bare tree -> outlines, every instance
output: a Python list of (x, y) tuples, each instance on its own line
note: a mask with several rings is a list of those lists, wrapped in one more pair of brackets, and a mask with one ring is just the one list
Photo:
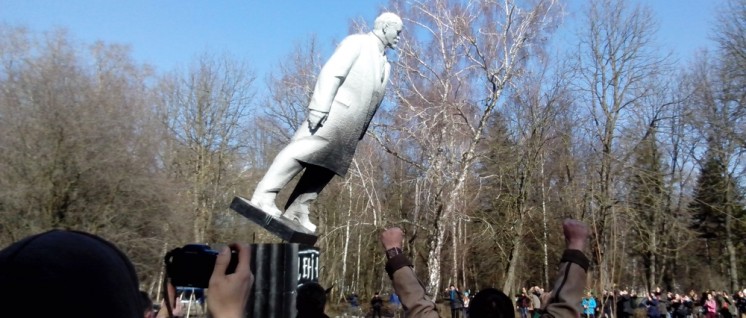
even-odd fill
[[(727, 9), (721, 15), (716, 33), (721, 52), (723, 64), (721, 71), (725, 73), (727, 83), (725, 87), (726, 92), (723, 97), (722, 103), (730, 106), (722, 111), (728, 112), (731, 116), (722, 124), (733, 124), (725, 128), (728, 136), (732, 141), (734, 149), (734, 171), (740, 165), (740, 176), (746, 175), (746, 164), (743, 164), (743, 156), (746, 152), (746, 90), (746, 0), (729, 0)], [(730, 285), (731, 290), (735, 290), (739, 282), (738, 277), (738, 264), (736, 258), (737, 252), (734, 245), (736, 238), (735, 231), (737, 221), (732, 214), (727, 219), (727, 224), (726, 228), (727, 234), (726, 244), (729, 256), (729, 263)], [(745, 222), (741, 216), (741, 222)], [(732, 191), (738, 192), (737, 188)]]
[(721, 11), (717, 20), (714, 30), (715, 37), (719, 45), (719, 49), (723, 59), (729, 67), (727, 68), (728, 76), (742, 88), (746, 79), (746, 1), (742, 0), (729, 0)]
[[(550, 215), (556, 213), (549, 213), (548, 206), (553, 206), (550, 192), (556, 191), (550, 185), (555, 178), (550, 158), (555, 157), (557, 152), (562, 152), (566, 150), (558, 141), (572, 134), (563, 124), (565, 118), (572, 116), (570, 93), (566, 89), (568, 83), (567, 72), (557, 71), (562, 67), (557, 64), (551, 64), (548, 58), (536, 58), (536, 66), (524, 76), (516, 79), (516, 89), (511, 98), (513, 102), (505, 106), (503, 113), (510, 124), (508, 129), (513, 146), (509, 148), (513, 154), (517, 154), (515, 169), (521, 172), (524, 176), (521, 186), (517, 191), (526, 202), (519, 203), (523, 208), (517, 211), (516, 220), (530, 220), (538, 218), (534, 212), (540, 212), (541, 228), (532, 227), (531, 232), (542, 232), (541, 238), (535, 238), (542, 247), (543, 271), (542, 283), (549, 287), (548, 223)], [(526, 241), (526, 237), (521, 238), (517, 234), (514, 250), (526, 248), (526, 244), (522, 245), (520, 240)], [(520, 263), (513, 257), (509, 269), (510, 274)], [(510, 290), (507, 285), (504, 290)]]
[(305, 42), (296, 44), (292, 52), (280, 62), (276, 68), (268, 76), (267, 81), (269, 95), (263, 102), (265, 115), (261, 117), (260, 126), (271, 133), (280, 144), (287, 144), (295, 130), (306, 117), (308, 104), (312, 95), (318, 72), (321, 66), (319, 47), (315, 35), (311, 35)]
[(593, 152), (592, 170), (594, 174), (588, 185), (592, 197), (590, 206), (584, 213), (593, 225), (593, 259), (600, 264), (598, 272), (602, 286), (610, 286), (611, 271), (610, 256), (618, 253), (613, 247), (614, 230), (620, 228), (619, 199), (624, 191), (617, 185), (625, 162), (631, 155), (630, 149), (635, 143), (620, 142), (626, 128), (635, 123), (628, 120), (640, 105), (640, 100), (653, 92), (645, 80), (660, 73), (665, 66), (665, 57), (658, 54), (652, 42), (657, 27), (649, 9), (639, 6), (628, 9), (624, 1), (612, 0), (590, 1), (579, 39), (576, 70), (578, 79), (575, 86), (585, 108), (582, 114), (587, 120), (588, 145)]
[(153, 77), (149, 68), (131, 61), (129, 49), (125, 46), (100, 43), (85, 45), (75, 42), (65, 31), (57, 30), (40, 35), (18, 29), (0, 27), (0, 135), (0, 228), (0, 245), (52, 228), (76, 229), (100, 235), (114, 242), (130, 256), (143, 278), (153, 277), (159, 268), (160, 250), (152, 247), (170, 236), (160, 233), (158, 220), (170, 220), (168, 184), (157, 159), (159, 130), (152, 112), (152, 93), (145, 83)]
[(172, 179), (183, 186), (177, 195), (185, 202), (184, 208), (191, 212), (187, 217), (193, 220), (192, 229), (193, 239), (197, 242), (211, 242), (215, 237), (216, 213), (224, 210), (232, 198), (232, 191), (241, 179), (243, 149), (248, 145), (247, 141), (242, 139), (249, 113), (254, 101), (254, 74), (247, 64), (227, 56), (217, 58), (206, 53), (195, 60), (186, 73), (174, 72), (162, 78), (159, 90), (161, 117), (170, 134), (164, 159)]

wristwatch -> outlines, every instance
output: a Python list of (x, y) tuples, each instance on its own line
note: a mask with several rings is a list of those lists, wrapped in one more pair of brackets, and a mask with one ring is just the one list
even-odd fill
[(402, 249), (398, 247), (396, 247), (386, 250), (386, 255), (387, 259), (390, 259), (398, 255), (403, 254), (403, 250)]

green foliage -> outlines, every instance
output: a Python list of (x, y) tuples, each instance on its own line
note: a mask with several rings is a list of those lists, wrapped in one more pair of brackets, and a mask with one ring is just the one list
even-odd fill
[(736, 187), (732, 178), (729, 178), (722, 161), (710, 155), (706, 160), (700, 172), (697, 183), (693, 200), (688, 207), (693, 211), (691, 227), (699, 233), (700, 238), (720, 240), (724, 238), (726, 218), (731, 211), (743, 211), (738, 203), (740, 194), (735, 193)]

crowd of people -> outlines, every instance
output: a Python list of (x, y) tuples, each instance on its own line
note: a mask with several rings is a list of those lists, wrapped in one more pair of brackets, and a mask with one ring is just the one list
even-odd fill
[[(625, 290), (618, 290), (613, 292), (603, 291), (599, 297), (588, 289), (577, 305), (578, 317), (587, 318), (746, 318), (746, 289), (730, 295), (724, 291), (706, 291), (702, 293), (698, 293), (693, 290), (683, 294), (663, 292), (657, 287), (653, 292), (639, 294)], [(522, 318), (537, 318), (542, 316), (542, 308), (546, 300), (545, 290), (537, 285), (529, 288), (525, 288), (512, 299), (515, 312)], [(470, 317), (469, 305), (474, 295), (468, 290), (462, 290), (455, 285), (451, 285), (442, 293), (442, 299), (450, 308), (450, 317)], [(380, 308), (387, 307), (377, 291), (372, 298), (370, 304), (371, 317), (382, 317)], [(400, 307), (396, 293), (392, 293), (388, 303), (390, 308), (389, 315), (398, 313), (396, 309)], [(348, 312), (366, 316), (355, 300), (355, 311)]]
[[(133, 265), (127, 256), (113, 244), (97, 236), (83, 232), (66, 230), (53, 230), (23, 238), (0, 251), (0, 303), (8, 316), (41, 317), (59, 316), (90, 317), (179, 317), (181, 310), (174, 286), (166, 284), (167, 296), (158, 313), (153, 312), (151, 299), (143, 294)], [(246, 308), (254, 278), (249, 266), (251, 254), (249, 245), (236, 243), (222, 249), (217, 256), (207, 291), (206, 304), (213, 318), (231, 318), (246, 317)], [(543, 307), (542, 316), (561, 317), (577, 317), (577, 310), (569, 304), (579, 302), (589, 261), (582, 252), (587, 236), (587, 227), (578, 221), (570, 220), (563, 224), (568, 249), (562, 255), (560, 273), (546, 305)], [(411, 262), (402, 251), (403, 233), (398, 227), (382, 231), (380, 239), (387, 258), (386, 268), (400, 303), (407, 317), (439, 317), (435, 303), (425, 296), (424, 287), (414, 274)], [(478, 292), (468, 303), (470, 317), (514, 317), (513, 301), (499, 290), (490, 288)], [(298, 317), (327, 317), (324, 312), (327, 291), (314, 283), (299, 286), (297, 295)], [(225, 273), (231, 260), (231, 250), (237, 251), (238, 265), (234, 273)], [(370, 301), (374, 310), (382, 305), (382, 299), (377, 295)], [(454, 297), (463, 297), (454, 287)]]
[[(167, 283), (167, 296), (158, 313), (152, 311), (152, 301), (139, 288), (139, 282), (133, 266), (127, 256), (111, 243), (97, 236), (77, 231), (53, 230), (25, 238), (0, 251), (0, 302), (11, 316), (46, 317), (68, 313), (76, 317), (179, 317), (182, 310), (174, 287)], [(472, 295), (451, 285), (444, 294), (451, 306), (451, 317), (515, 317), (517, 311), (522, 318), (552, 317), (619, 318), (721, 318), (746, 317), (746, 290), (731, 294), (721, 291), (694, 292), (675, 294), (657, 289), (652, 292), (639, 294), (623, 290), (603, 293), (598, 298), (586, 289), (586, 273), (589, 262), (583, 253), (588, 233), (587, 226), (579, 221), (567, 220), (562, 224), (567, 246), (560, 260), (560, 268), (552, 290), (548, 292), (537, 286), (522, 290), (521, 294), (512, 299), (500, 290), (488, 288)], [(245, 244), (233, 244), (219, 252), (209, 282), (207, 304), (212, 317), (221, 318), (246, 317), (246, 308), (254, 278), (250, 270), (250, 247)], [(434, 301), (426, 296), (424, 287), (414, 273), (411, 262), (401, 249), (405, 234), (398, 227), (382, 231), (380, 238), (387, 260), (385, 268), (395, 289), (388, 301), (400, 304), (407, 317), (435, 318), (440, 316)], [(301, 285), (298, 289), (296, 304), (299, 318), (324, 318), (327, 291), (315, 283)], [(377, 293), (369, 300), (373, 317), (382, 317), (383, 298)], [(238, 252), (238, 265), (234, 273), (226, 274), (231, 256), (231, 249)], [(353, 294), (349, 301), (359, 307), (358, 296)]]
[(651, 292), (636, 293), (635, 291), (619, 290), (612, 292), (603, 291), (601, 298), (597, 298), (589, 291), (581, 304), (584, 317), (621, 318), (645, 317), (656, 318), (746, 318), (746, 289), (730, 294), (724, 291), (707, 291), (699, 293), (692, 290), (687, 293), (680, 293), (664, 292), (659, 287)]
[[(583, 318), (735, 318), (746, 318), (746, 289), (737, 291), (731, 295), (725, 291), (707, 291), (700, 293), (693, 290), (682, 294), (663, 291), (658, 287), (651, 293), (638, 293), (625, 290), (618, 290), (613, 292), (603, 291), (599, 297), (587, 290), (577, 306), (578, 315)], [(522, 318), (534, 318), (541, 317), (542, 313), (544, 290), (537, 286), (527, 288), (523, 288), (521, 292), (513, 298), (516, 313)], [(461, 292), (458, 287), (451, 286), (444, 292), (444, 297), (450, 305), (451, 317), (468, 317), (470, 297), (468, 291)]]
[[(581, 317), (586, 318), (718, 318), (746, 318), (746, 289), (738, 291), (731, 295), (724, 291), (707, 291), (700, 293), (693, 290), (683, 294), (662, 291), (659, 287), (649, 293), (645, 292), (638, 293), (625, 290), (603, 291), (599, 297), (591, 291), (587, 291), (581, 301), (576, 305)], [(522, 294), (515, 296), (516, 310), (522, 318), (540, 316), (540, 309), (543, 305), (541, 300), (543, 293), (542, 289), (538, 287), (531, 287), (528, 291), (524, 288)]]

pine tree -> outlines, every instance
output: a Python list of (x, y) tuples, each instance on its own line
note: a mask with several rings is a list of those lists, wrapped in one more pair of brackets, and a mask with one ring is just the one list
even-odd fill
[(631, 182), (630, 205), (633, 214), (630, 219), (635, 223), (633, 232), (637, 239), (633, 249), (641, 257), (646, 270), (648, 287), (652, 289), (657, 283), (660, 274), (658, 270), (662, 268), (663, 261), (660, 257), (663, 243), (663, 223), (666, 206), (665, 202), (666, 190), (664, 186), (664, 176), (655, 134), (653, 133), (644, 138), (636, 152), (635, 167)]
[[(692, 216), (691, 228), (699, 233), (699, 237), (704, 239), (704, 255), (706, 264), (715, 268), (728, 268), (727, 272), (721, 273), (724, 277), (730, 277), (730, 286), (733, 290), (737, 284), (738, 262), (734, 257), (744, 250), (743, 240), (744, 234), (743, 227), (745, 211), (742, 205), (742, 194), (735, 180), (721, 160), (716, 156), (708, 155), (706, 161), (700, 173), (695, 190), (694, 200), (689, 205)], [(712, 266), (720, 264), (725, 266)]]
[(721, 238), (724, 232), (725, 216), (725, 206), (729, 202), (727, 193), (726, 168), (719, 159), (713, 156), (709, 156), (700, 172), (695, 190), (694, 200), (690, 203), (689, 207), (692, 212), (692, 221), (691, 228), (699, 233), (700, 238), (709, 239), (716, 239)]

